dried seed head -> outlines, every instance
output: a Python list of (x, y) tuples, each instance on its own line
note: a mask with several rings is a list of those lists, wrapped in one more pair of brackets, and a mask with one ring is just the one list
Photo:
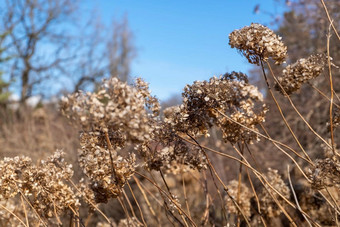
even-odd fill
[(158, 170), (162, 169), (167, 172), (172, 170), (174, 168), (173, 165), (180, 166), (183, 171), (188, 168), (193, 169), (201, 170), (207, 168), (207, 163), (206, 158), (199, 148), (196, 146), (191, 145), (184, 142), (176, 136), (169, 136), (167, 133), (173, 129), (169, 125), (165, 125), (157, 132), (155, 132), (154, 140), (137, 148), (144, 158), (144, 167), (150, 170)]
[(312, 181), (312, 187), (319, 190), (328, 187), (336, 186), (340, 189), (340, 162), (338, 157), (334, 156), (334, 157), (321, 160), (317, 160), (315, 164), (315, 167), (312, 168), (310, 172), (311, 172), (310, 177)]
[(121, 219), (119, 222), (118, 227), (139, 227), (144, 226), (137, 220), (138, 219), (134, 217), (130, 218), (132, 217), (125, 219)]
[[(184, 90), (183, 95), (183, 103), (177, 111), (173, 113), (172, 118), (168, 118), (177, 127), (177, 131), (182, 131), (194, 135), (208, 135), (208, 130), (214, 125), (218, 126), (223, 131), (223, 139), (232, 143), (240, 141), (247, 142), (258, 139), (257, 135), (253, 132), (247, 130), (244, 126), (256, 131), (256, 125), (264, 121), (265, 112), (267, 111), (263, 103), (262, 105), (263, 97), (256, 87), (248, 83), (247, 75), (241, 73), (232, 72), (219, 77), (213, 77), (208, 81), (195, 81), (193, 85), (187, 85)], [(235, 123), (236, 120), (239, 124)]]
[(319, 76), (324, 69), (327, 62), (327, 56), (320, 54), (312, 55), (306, 59), (304, 58), (299, 59), (296, 63), (287, 66), (283, 71), (282, 76), (277, 79), (280, 84), (275, 84), (275, 88), (283, 94), (286, 94), (282, 91), (282, 87), (288, 95), (289, 95), (296, 91), (300, 89), (303, 84), (310, 80)]
[[(119, 81), (116, 77), (105, 81), (96, 93), (87, 93), (79, 92), (63, 98), (61, 104), (62, 112), (68, 117), (80, 122), (84, 131), (101, 132), (108, 132), (112, 135), (117, 135), (119, 141), (123, 138), (130, 142), (142, 142), (150, 139), (150, 135), (153, 125), (153, 118), (159, 113), (159, 104), (157, 99), (151, 96), (148, 90), (148, 84), (138, 78), (135, 87), (130, 86), (124, 82)], [(152, 114), (148, 114), (148, 109), (152, 109)]]
[[(277, 200), (280, 204), (284, 206), (284, 199), (279, 196), (275, 191), (268, 186), (265, 186), (259, 196), (260, 200), (263, 205), (261, 207), (262, 212), (269, 217), (276, 217), (280, 215), (282, 211), (279, 207), (276, 202), (270, 194), (270, 193), (274, 196), (275, 196)], [(268, 171), (266, 175), (267, 180), (269, 183), (271, 185), (282, 195), (286, 198), (289, 199), (290, 195), (290, 190), (286, 184), (284, 182), (281, 177), (278, 173), (278, 170), (273, 170), (275, 169), (268, 168)]]
[(93, 190), (96, 203), (107, 202), (109, 198), (116, 197), (120, 193), (121, 189), (126, 183), (127, 180), (132, 176), (136, 166), (135, 161), (135, 155), (131, 154), (127, 157), (123, 157), (118, 155), (117, 151), (113, 150), (110, 151), (103, 142), (105, 136), (92, 133), (82, 133), (81, 135), (80, 142), (81, 148), (78, 153), (79, 157), (79, 163), (84, 173), (90, 180), (91, 184), (90, 188)]
[(6, 158), (0, 162), (0, 171), (1, 175), (0, 184), (0, 199), (7, 199), (15, 197), (17, 194), (22, 193), (31, 201), (33, 207), (40, 217), (47, 219), (60, 215), (71, 208), (77, 210), (80, 205), (79, 201), (74, 192), (68, 185), (67, 182), (73, 175), (72, 165), (68, 165), (63, 158), (63, 152), (58, 151), (45, 161), (41, 161), (38, 166), (32, 164), (30, 158), (24, 157)]
[(277, 36), (273, 31), (266, 27), (260, 24), (253, 23), (250, 25), (238, 30), (234, 30), (229, 36), (229, 45), (233, 48), (237, 49), (248, 59), (249, 63), (259, 65), (261, 60), (267, 61), (270, 57), (274, 60), (276, 64), (280, 64), (284, 62), (287, 55), (287, 48), (281, 40), (281, 37)]
[[(253, 196), (251, 192), (247, 186), (245, 184), (241, 183), (240, 188), (240, 193), (239, 190), (239, 183), (237, 180), (234, 180), (230, 181), (228, 185), (227, 184), (229, 194), (230, 194), (235, 202), (237, 202), (238, 194), (240, 199), (238, 202), (239, 207), (240, 207), (247, 218), (251, 217), (251, 199)], [(229, 196), (225, 196), (227, 209), (230, 213), (237, 214), (239, 214), (239, 211), (232, 200)]]
[[(334, 106), (333, 116), (332, 121), (333, 127), (334, 129), (339, 127), (340, 123), (340, 108), (336, 106)], [(327, 123), (328, 129), (330, 132), (331, 130), (331, 126), (330, 122)]]

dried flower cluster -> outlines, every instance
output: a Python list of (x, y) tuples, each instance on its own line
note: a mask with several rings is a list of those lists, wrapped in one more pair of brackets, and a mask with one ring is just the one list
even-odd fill
[(261, 60), (266, 61), (270, 58), (274, 60), (276, 64), (280, 64), (284, 62), (287, 55), (287, 48), (281, 40), (281, 37), (277, 36), (273, 31), (266, 27), (260, 24), (254, 23), (239, 30), (235, 30), (229, 34), (229, 45), (233, 48), (237, 49), (248, 59), (249, 63), (259, 65)]
[(130, 217), (132, 218), (122, 219), (120, 220), (119, 223), (117, 227), (139, 227), (143, 226), (142, 223), (141, 223), (134, 217)]
[[(286, 207), (290, 198), (290, 190), (276, 170), (269, 168), (265, 175), (260, 176), (247, 159), (248, 155), (242, 156), (242, 163), (247, 165), (247, 169), (254, 172), (264, 186), (259, 188), (256, 180), (254, 185), (249, 174), (252, 191), (240, 179), (230, 181), (226, 188), (226, 195), (222, 200), (221, 207), (215, 206), (210, 183), (220, 193), (216, 179), (225, 186), (219, 173), (230, 170), (233, 166), (222, 166), (226, 163), (209, 156), (213, 154), (221, 154), (235, 161), (236, 157), (218, 152), (206, 147), (206, 143), (201, 141), (203, 136), (208, 137), (213, 133), (213, 139), (207, 142), (225, 151), (228, 143), (239, 146), (240, 150), (246, 147), (256, 166), (256, 158), (247, 144), (259, 140), (257, 126), (264, 122), (267, 109), (263, 101), (263, 97), (256, 87), (250, 84), (246, 75), (242, 73), (232, 72), (204, 81), (197, 81), (185, 87), (182, 96), (184, 102), (180, 105), (166, 108), (161, 115), (159, 101), (149, 93), (149, 84), (138, 78), (132, 86), (113, 77), (103, 82), (96, 92), (78, 92), (63, 98), (61, 104), (61, 110), (67, 117), (79, 123), (82, 128), (80, 135), (80, 148), (78, 152), (78, 161), (85, 178), (79, 181), (77, 186), (70, 180), (73, 175), (72, 165), (65, 163), (63, 152), (58, 151), (46, 160), (34, 165), (31, 159), (23, 156), (0, 160), (0, 226), (25, 226), (24, 221), (34, 226), (47, 225), (63, 225), (66, 214), (70, 214), (70, 225), (86, 225), (91, 222), (90, 218), (83, 223), (84, 219), (79, 216), (80, 199), (89, 204), (90, 212), (98, 211), (109, 223), (97, 222), (97, 227), (113, 226), (117, 227), (132, 226), (160, 226), (166, 224), (186, 226), (190, 224), (213, 225), (228, 225), (233, 221), (239, 226), (251, 223), (250, 225), (273, 225)], [(309, 174), (303, 181), (296, 176), (294, 197), (310, 219), (317, 225), (335, 225), (338, 218), (326, 213), (336, 213), (337, 206), (328, 201), (328, 195), (334, 201), (339, 198), (340, 178), (340, 161), (338, 154), (325, 143), (320, 146), (324, 149), (324, 159), (314, 161)], [(229, 44), (240, 51), (252, 64), (261, 64), (271, 59), (277, 64), (282, 64), (287, 56), (287, 48), (275, 33), (264, 25), (254, 24), (234, 31), (229, 36)], [(327, 56), (318, 54), (310, 56), (286, 67), (275, 86), (284, 95), (289, 95), (301, 88), (302, 84), (320, 75), (328, 61)], [(127, 218), (107, 215), (107, 210), (101, 212), (96, 203), (105, 203), (116, 197)], [(299, 225), (309, 221), (298, 209), (294, 215), (291, 205), (284, 214)], [(335, 109), (333, 123), (334, 128), (340, 124), (340, 109)], [(272, 142), (293, 151), (289, 146), (268, 138)], [(44, 115), (33, 116), (37, 122), (46, 120)], [(211, 179), (203, 170), (210, 166)], [(322, 189), (327, 189), (327, 195), (320, 194)], [(123, 189), (127, 183), (131, 192)], [(243, 173), (243, 169), (239, 168), (239, 177)], [(131, 178), (135, 180), (135, 184), (129, 184)], [(203, 200), (197, 199), (199, 195), (204, 196)], [(139, 173), (145, 169), (149, 174)], [(165, 212), (164, 216), (159, 216), (160, 212)]]
[(157, 130), (158, 134), (155, 134), (154, 140), (144, 144), (137, 148), (144, 158), (144, 167), (150, 170), (160, 170), (161, 168), (166, 171), (173, 170), (174, 166), (181, 166), (181, 171), (187, 168), (200, 170), (207, 168), (207, 164), (205, 156), (202, 153), (200, 149), (196, 146), (191, 145), (184, 142), (179, 138), (175, 136), (169, 136), (168, 133), (173, 129), (166, 126)]
[(43, 218), (51, 218), (61, 214), (69, 209), (77, 210), (80, 204), (73, 190), (67, 185), (67, 181), (71, 178), (73, 174), (72, 165), (68, 165), (63, 158), (63, 152), (58, 151), (46, 161), (41, 161), (38, 166), (32, 164), (31, 159), (24, 157), (6, 158), (0, 161), (0, 171), (1, 175), (0, 182), (0, 199), (5, 200), (13, 198), (17, 195), (22, 195), (27, 198), (38, 215)]
[[(338, 128), (340, 125), (340, 108), (336, 107), (335, 108), (335, 109), (333, 113), (333, 117), (332, 121), (333, 125), (333, 128)], [(328, 128), (330, 132), (330, 125), (328, 122)]]
[[(24, 210), (19, 208), (18, 206), (20, 200), (17, 198), (10, 198), (12, 199), (4, 200), (0, 200), (0, 226), (13, 227), (23, 227), (27, 226), (22, 223), (22, 221), (26, 218), (32, 226), (39, 226), (39, 220), (34, 212), (26, 212), (25, 214)], [(13, 217), (12, 213), (16, 215), (18, 217)]]
[(139, 227), (143, 226), (135, 217), (131, 217), (129, 218), (120, 220), (118, 226), (114, 220), (110, 220), (111, 222), (111, 224), (104, 222), (100, 222), (96, 224), (96, 227)]
[[(325, 199), (320, 195), (318, 191), (311, 189), (308, 185), (307, 187), (307, 182), (306, 186), (302, 187), (298, 193), (297, 191), (298, 200), (302, 210), (307, 211), (310, 216), (314, 218), (314, 220), (322, 226), (336, 226), (336, 220), (334, 220), (334, 216), (330, 215), (330, 208)], [(328, 188), (329, 191), (333, 193), (332, 188)], [(339, 193), (335, 193), (335, 195), (337, 194)]]
[(234, 143), (241, 141), (248, 142), (258, 139), (256, 134), (248, 130), (244, 126), (256, 131), (257, 130), (255, 126), (265, 120), (264, 116), (267, 110), (262, 102), (263, 97), (256, 87), (249, 83), (246, 75), (242, 73), (231, 72), (219, 77), (213, 77), (208, 81), (195, 81), (193, 85), (187, 85), (184, 90), (183, 97), (183, 103), (180, 107), (180, 110), (175, 111), (168, 120), (172, 123), (177, 130), (194, 135), (201, 135), (199, 134), (209, 135), (208, 130), (214, 125), (218, 126), (223, 133), (223, 137), (224, 141)]
[[(276, 217), (280, 215), (282, 211), (279, 207), (276, 202), (270, 194), (270, 193), (274, 196), (275, 196), (277, 200), (280, 204), (284, 206), (285, 204), (284, 199), (279, 196), (275, 191), (268, 186), (266, 185), (265, 187), (259, 195), (260, 201), (262, 205), (261, 207), (261, 211), (268, 217)], [(290, 195), (290, 190), (286, 184), (284, 182), (281, 177), (278, 173), (278, 170), (276, 170), (269, 168), (266, 177), (269, 184), (273, 186), (281, 195), (288, 199), (289, 199)]]
[(336, 186), (340, 189), (340, 162), (338, 156), (333, 156), (335, 157), (318, 160), (317, 160), (315, 164), (316, 164), (311, 170), (310, 179), (311, 177), (313, 188), (318, 189), (322, 189), (327, 187)]
[(127, 157), (120, 156), (116, 150), (111, 150), (106, 148), (106, 144), (104, 140), (105, 136), (95, 133), (82, 133), (81, 135), (80, 142), (81, 148), (78, 153), (78, 158), (80, 166), (83, 170), (84, 174), (91, 179), (91, 183), (90, 187), (94, 193), (94, 200), (98, 203), (107, 202), (109, 198), (119, 195), (121, 189), (134, 172), (136, 166), (135, 161), (135, 155), (131, 154)]
[(97, 202), (107, 202), (109, 198), (117, 196), (122, 188), (133, 173), (136, 166), (134, 153), (124, 157), (118, 154), (120, 149), (126, 147), (128, 143), (139, 144), (151, 140), (156, 118), (159, 113), (159, 104), (157, 99), (151, 95), (148, 89), (148, 84), (141, 79), (137, 79), (135, 86), (130, 86), (116, 78), (112, 78), (105, 81), (96, 93), (87, 93), (85, 94), (81, 92), (70, 95), (62, 100), (62, 110), (66, 116), (80, 122), (83, 128), (83, 132), (80, 139), (81, 147), (79, 151), (79, 163), (84, 172), (91, 182), (90, 187), (93, 191), (93, 199)]
[[(230, 181), (228, 185), (227, 184), (229, 194), (235, 200), (233, 201), (237, 201), (238, 195), (239, 194), (240, 201), (238, 201), (238, 204), (245, 216), (248, 218), (251, 216), (251, 199), (253, 196), (251, 192), (247, 186), (245, 184), (241, 183), (239, 192), (239, 183), (237, 180), (234, 180)], [(232, 200), (229, 196), (225, 196), (227, 209), (229, 213), (235, 214), (239, 214), (239, 211)]]
[[(135, 142), (142, 142), (150, 139), (150, 134), (152, 131), (152, 117), (147, 111), (148, 106), (156, 116), (159, 110), (159, 103), (147, 90), (147, 84), (139, 78), (136, 82), (136, 87), (130, 86), (114, 77), (105, 81), (96, 93), (86, 93), (80, 92), (72, 94), (62, 99), (61, 108), (62, 112), (68, 117), (81, 123), (84, 131), (98, 132), (110, 132), (114, 139)], [(115, 146), (114, 142), (112, 145)]]
[(282, 94), (286, 94), (282, 91), (282, 87), (285, 92), (289, 95), (296, 91), (300, 89), (303, 84), (310, 80), (319, 76), (322, 72), (327, 62), (327, 57), (321, 53), (316, 55), (312, 55), (306, 59), (304, 58), (299, 59), (298, 61), (291, 65), (288, 65), (283, 71), (281, 77), (278, 77), (279, 84), (275, 85), (276, 89), (280, 91)]

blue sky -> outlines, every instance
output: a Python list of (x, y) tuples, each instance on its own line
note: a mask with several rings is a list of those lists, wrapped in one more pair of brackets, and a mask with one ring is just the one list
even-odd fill
[[(202, 0), (94, 0), (80, 1), (82, 10), (86, 13), (95, 10), (104, 24), (109, 28), (113, 20), (121, 20), (125, 15), (128, 19), (130, 28), (134, 35), (134, 43), (137, 49), (137, 58), (133, 61), (131, 77), (142, 77), (149, 83), (153, 94), (163, 101), (175, 94), (180, 94), (184, 86), (196, 80), (205, 80), (215, 75), (217, 76), (226, 72), (235, 71), (241, 71), (247, 73), (252, 66), (248, 64), (246, 59), (239, 54), (235, 49), (231, 49), (228, 44), (228, 34), (234, 30), (249, 25), (253, 22), (261, 23), (270, 27), (270, 23), (274, 19), (265, 12), (269, 12), (278, 15), (283, 12), (282, 5), (275, 0), (216, 0), (210, 1)], [(253, 13), (254, 7), (260, 3), (260, 11), (257, 15)]]
[[(110, 24), (113, 18), (118, 19), (127, 14), (130, 27), (135, 37), (135, 43), (138, 55), (132, 66), (132, 77), (143, 77), (150, 85), (151, 89), (156, 96), (163, 100), (174, 94), (179, 94), (185, 85), (196, 80), (204, 80), (216, 75), (231, 71), (238, 71), (247, 72), (251, 67), (247, 62), (235, 49), (231, 49), (228, 45), (228, 34), (234, 30), (250, 24), (252, 21), (268, 25), (274, 19), (265, 12), (278, 13), (283, 10), (274, 0), (241, 0), (237, 1), (225, 0), (204, 1), (200, 0), (149, 0), (145, 1), (137, 0), (108, 1), (102, 0), (89, 3), (87, 7), (96, 9), (104, 23)], [(256, 4), (260, 4), (260, 13), (256, 14), (252, 13)]]

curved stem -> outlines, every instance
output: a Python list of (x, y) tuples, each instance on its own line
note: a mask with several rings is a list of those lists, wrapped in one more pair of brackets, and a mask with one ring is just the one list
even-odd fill
[[(310, 157), (304, 149), (300, 142), (297, 138), (295, 134), (291, 128), (283, 113), (283, 112), (277, 100), (274, 95), (267, 79), (266, 73), (264, 68), (262, 60), (261, 61), (260, 60), (261, 64), (262, 71), (266, 81), (268, 88), (270, 94), (274, 101), (285, 124), (288, 129), (296, 142), (300, 148), (301, 150), (309, 161), (311, 161)], [(274, 77), (273, 71), (272, 71), (268, 62), (267, 61), (267, 65), (268, 65), (272, 75)]]

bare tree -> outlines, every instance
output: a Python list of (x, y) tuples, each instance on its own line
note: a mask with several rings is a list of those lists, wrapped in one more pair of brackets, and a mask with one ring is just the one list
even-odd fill
[[(126, 17), (120, 22), (114, 21), (111, 29), (106, 27), (99, 21), (92, 21), (91, 25), (86, 27), (91, 28), (86, 35), (82, 35), (82, 56), (75, 59), (73, 66), (76, 66), (72, 72), (74, 87), (74, 91), (85, 90), (90, 86), (95, 86), (100, 82), (103, 77), (114, 76), (123, 81), (129, 81), (131, 63), (136, 55), (135, 48), (133, 44), (133, 35), (129, 28), (128, 21)], [(70, 72), (69, 67), (68, 70)]]
[(70, 17), (75, 10), (76, 4), (74, 1), (66, 0), (45, 1), (41, 0), (36, 1), (32, 0), (6, 0), (1, 22), (4, 29), (12, 31), (8, 37), (7, 43), (10, 47), (9, 50), (14, 58), (10, 61), (11, 77), (18, 82), (20, 81), (20, 87), (21, 101), (23, 102), (32, 95), (34, 88), (47, 79), (56, 75), (52, 70), (57, 69), (65, 61), (71, 57), (65, 55), (65, 51), (68, 47), (68, 38), (65, 34), (64, 27), (69, 21)]
[(59, 86), (69, 91), (89, 88), (96, 84), (104, 77), (110, 74), (118, 76), (123, 80), (127, 80), (130, 70), (131, 59), (134, 55), (134, 48), (131, 42), (132, 35), (128, 28), (127, 18), (121, 23), (115, 23), (112, 29), (103, 28), (102, 24), (91, 17), (88, 24), (81, 26), (74, 21), (79, 12), (78, 9), (79, 5), (77, 1), (65, 0), (6, 0), (1, 16), (1, 26), (6, 30), (12, 31), (4, 42), (9, 53), (13, 58), (6, 63), (6, 68), (15, 83), (16, 88), (20, 93), (20, 100), (23, 104), (30, 96), (38, 94), (50, 95), (59, 92), (55, 86), (57, 82), (64, 83), (68, 81), (66, 86)]
[(107, 45), (109, 53), (109, 66), (110, 74), (119, 78), (123, 81), (127, 81), (130, 73), (130, 67), (131, 61), (135, 56), (135, 49), (131, 42), (132, 34), (129, 29), (128, 24), (126, 16), (123, 21), (120, 23), (115, 22), (113, 25), (114, 31), (112, 35), (112, 39), (108, 43)]

